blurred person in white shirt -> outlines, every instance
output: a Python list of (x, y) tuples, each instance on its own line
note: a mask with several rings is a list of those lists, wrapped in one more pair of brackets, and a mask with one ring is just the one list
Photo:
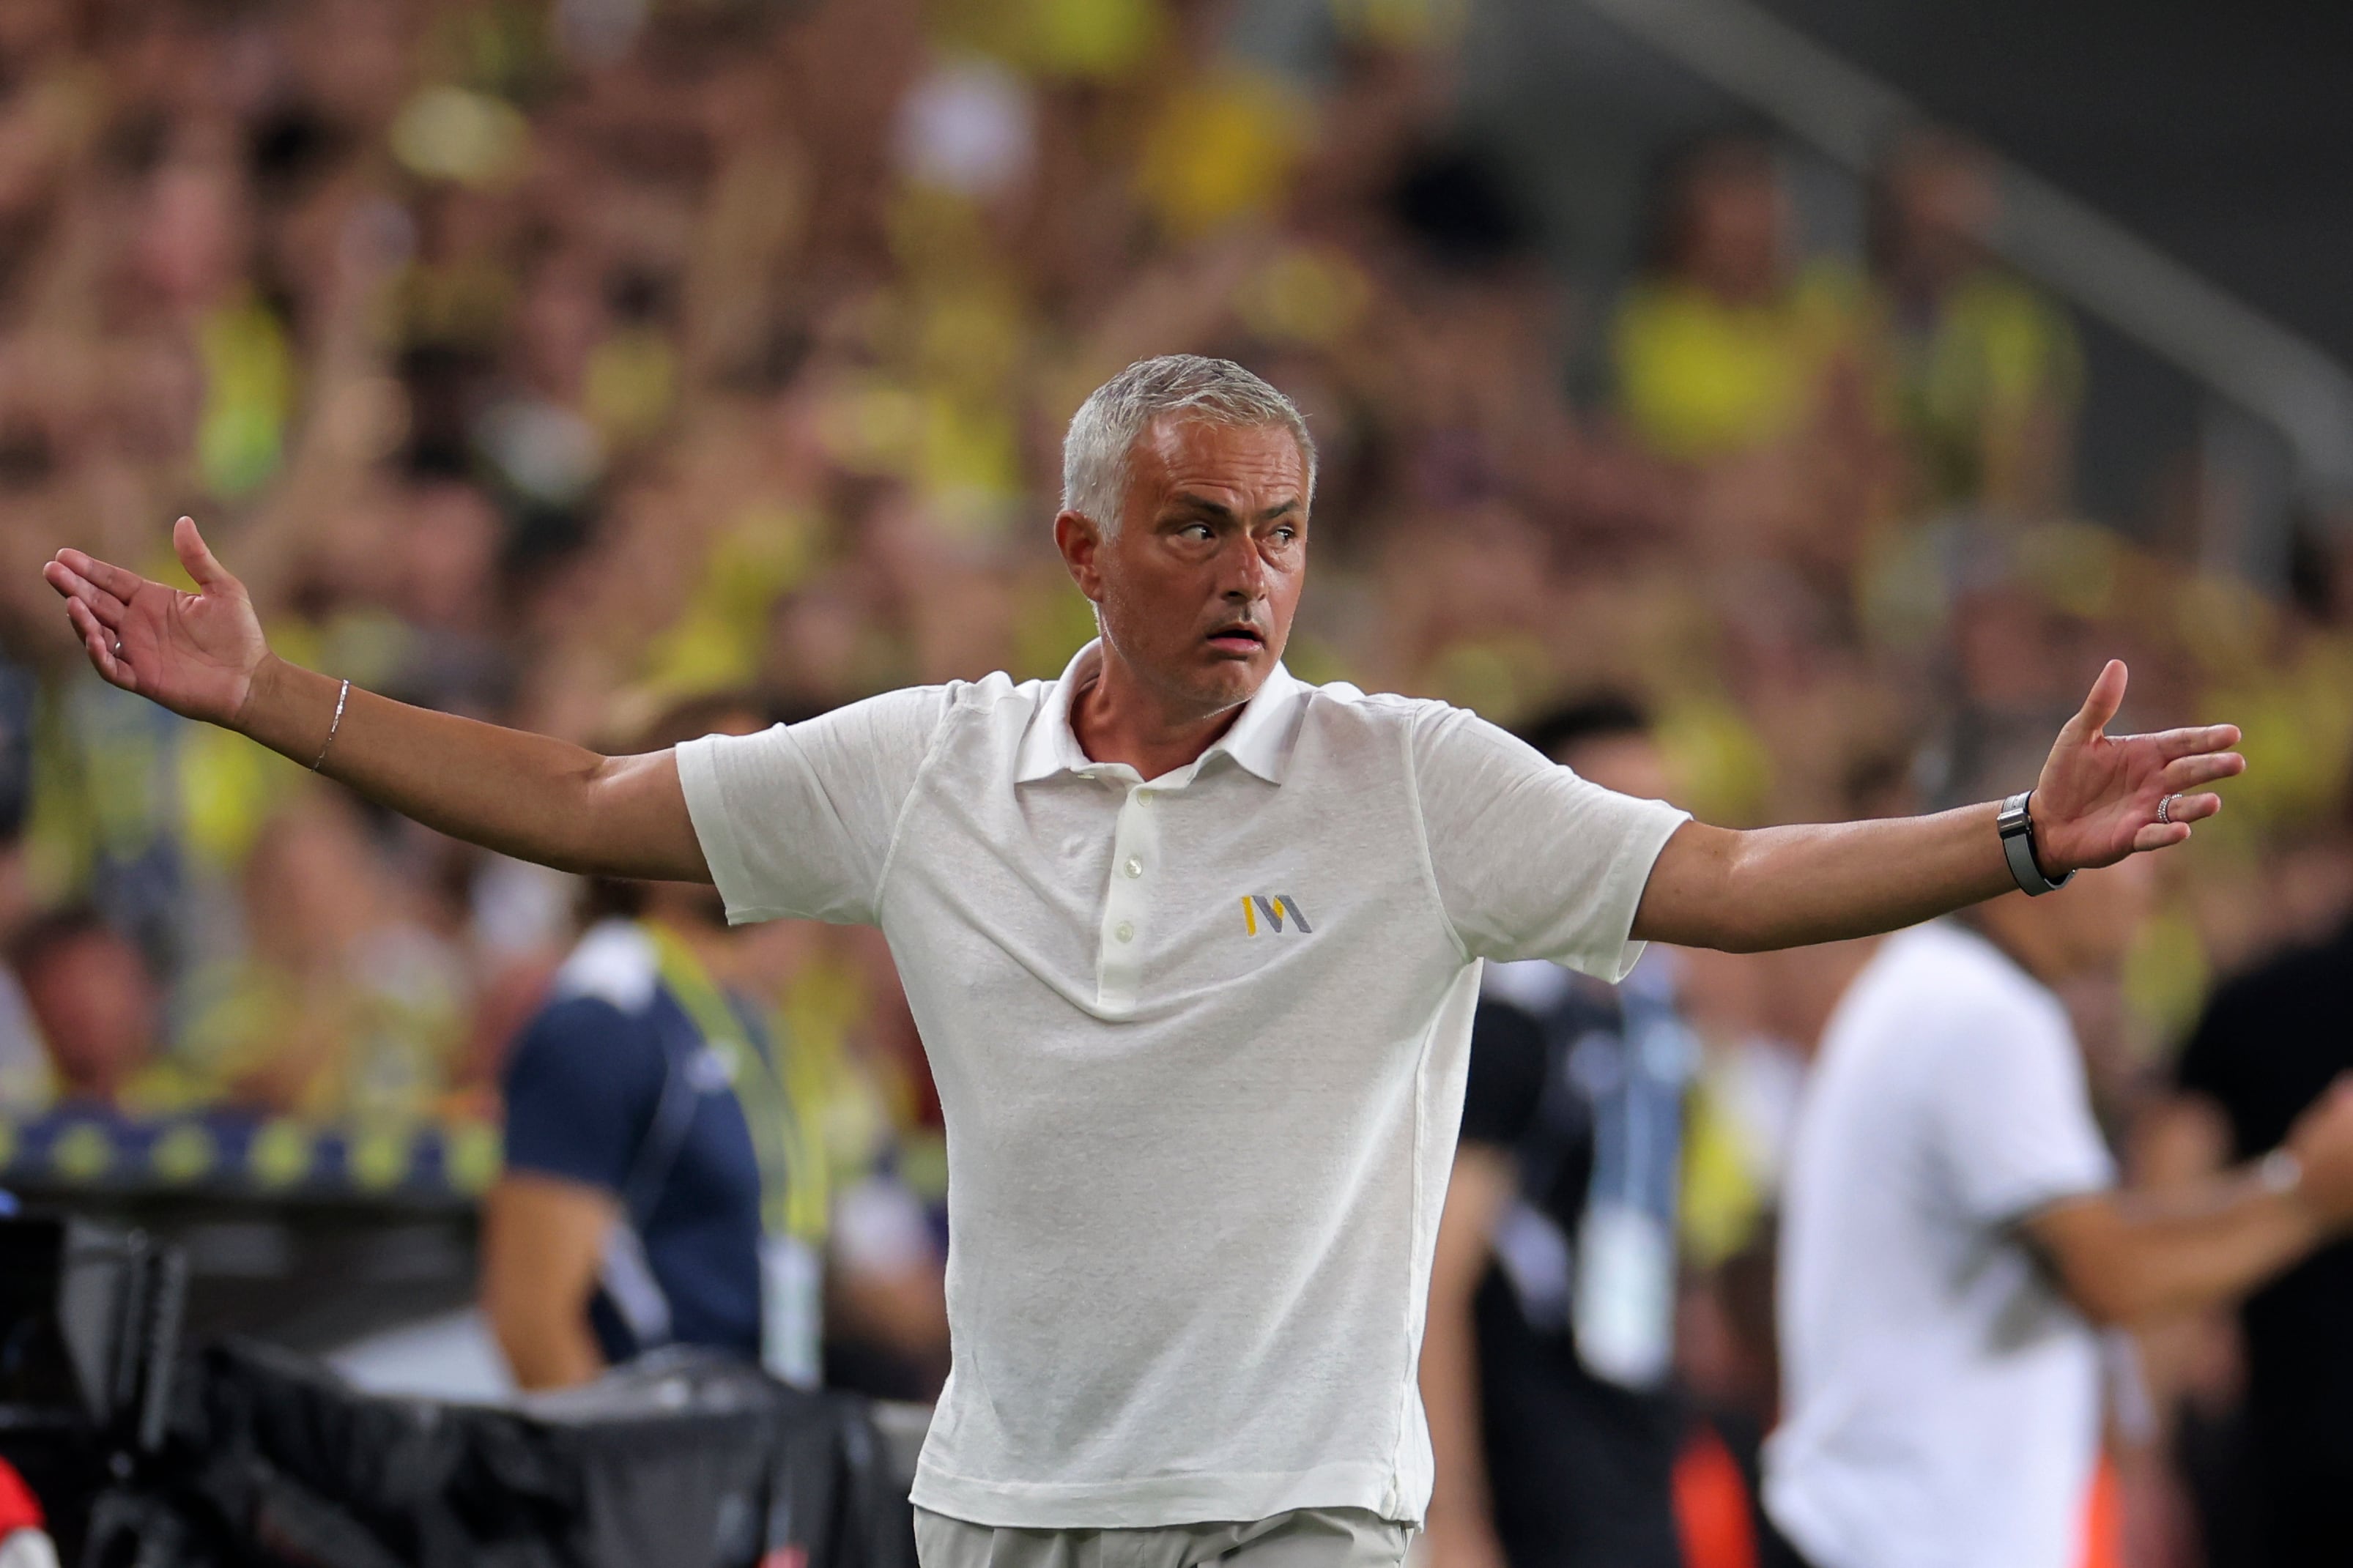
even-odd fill
[(2055, 897), (2012, 894), (1889, 939), (1854, 982), (1830, 1022), (1802, 1111), (1784, 1195), (1778, 1308), (1785, 1410), (1766, 1454), (1765, 1500), (1775, 1523), (1814, 1568), (2069, 1568), (2081, 1548), (2083, 1510), (2102, 1436), (2102, 1331), (2243, 1293), (2353, 1225), (2353, 1083), (2342, 1082), (2298, 1123), (2277, 1151), (2188, 1192), (2126, 1193), (2093, 1116), (2078, 1041), (2055, 988), (2116, 972), (2147, 911), (2154, 882), (2147, 861), (2129, 860), (2085, 874)]

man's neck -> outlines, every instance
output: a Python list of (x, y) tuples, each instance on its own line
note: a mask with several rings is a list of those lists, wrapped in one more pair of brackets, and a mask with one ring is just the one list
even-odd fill
[(1246, 702), (1210, 712), (1174, 703), (1147, 687), (1107, 643), (1103, 643), (1091, 673), (1081, 675), (1082, 686), (1070, 700), (1070, 721), (1080, 748), (1092, 761), (1129, 764), (1145, 779), (1155, 778), (1195, 763), (1236, 721)]

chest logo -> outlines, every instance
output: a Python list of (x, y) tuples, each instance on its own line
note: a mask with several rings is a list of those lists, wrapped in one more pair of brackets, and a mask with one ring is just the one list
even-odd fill
[(1240, 900), (1247, 934), (1253, 937), (1259, 934), (1262, 926), (1280, 935), (1289, 925), (1303, 934), (1313, 934), (1313, 928), (1294, 895), (1244, 895)]

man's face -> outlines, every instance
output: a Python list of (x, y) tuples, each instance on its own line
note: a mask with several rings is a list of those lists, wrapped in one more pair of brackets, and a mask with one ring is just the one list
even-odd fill
[(1105, 642), (1145, 684), (1178, 710), (1210, 715), (1243, 703), (1255, 692), (1282, 656), (1303, 584), (1307, 524), (1307, 480), (1303, 453), (1290, 431), (1280, 426), (1240, 427), (1172, 417), (1148, 427), (1134, 447), (1124, 515), (1114, 536), (1102, 540), (1091, 521), (1068, 511), (1057, 519), (1057, 537), (1075, 581), (1099, 608)]

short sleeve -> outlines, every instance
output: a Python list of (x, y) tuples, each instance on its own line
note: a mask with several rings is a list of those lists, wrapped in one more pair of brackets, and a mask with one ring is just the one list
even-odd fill
[(1544, 1034), (1536, 1020), (1522, 1007), (1489, 998), (1479, 1003), (1473, 1021), (1469, 1069), (1460, 1137), (1463, 1142), (1506, 1147), (1514, 1146), (1526, 1132), (1543, 1091), (1547, 1060)]
[(1643, 945), (1629, 940), (1636, 908), (1661, 848), (1688, 815), (1662, 802), (1640, 800), (1592, 784), (1495, 726), (1466, 711), (1432, 704), (1417, 721), (1411, 742), (1419, 803), (1441, 903), (1462, 945), (1472, 956), (1504, 961), (1539, 957), (1615, 983), (1632, 968)]
[(677, 747), (680, 775), (695, 832), (733, 923), (780, 918), (809, 918), (842, 923), (871, 923), (892, 833), (951, 697), (951, 688), (906, 689), (854, 703), (803, 723), (744, 736), (712, 735)]
[(619, 1194), (661, 1092), (665, 1070), (661, 1044), (651, 1023), (595, 997), (575, 997), (552, 1003), (534, 1018), (512, 1051), (504, 1075), (505, 1164)]
[(1928, 1098), (1938, 1151), (1951, 1188), (1969, 1218), (1987, 1226), (2010, 1225), (2058, 1200), (2111, 1188), (2116, 1183), (2116, 1168), (2093, 1115), (2080, 1051), (2059, 1007), (2021, 1005), (1986, 1007), (1976, 1016), (1945, 1018), (1930, 1048), (1938, 1052)]

